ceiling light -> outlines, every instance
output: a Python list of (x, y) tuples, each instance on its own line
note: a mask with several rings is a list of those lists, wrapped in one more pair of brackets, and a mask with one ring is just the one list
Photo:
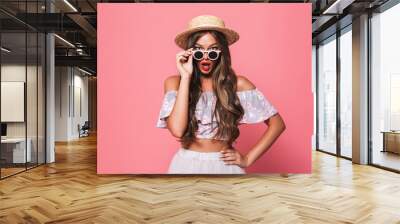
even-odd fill
[(10, 53), (12, 51), (6, 48), (2, 47), (1, 46), (1, 51), (3, 51), (7, 53)]
[(327, 8), (322, 14), (342, 14), (344, 9), (353, 3), (356, 0), (337, 0)]
[(75, 48), (75, 45), (74, 45), (70, 42), (60, 36), (56, 34), (54, 34), (56, 37), (68, 45), (74, 48)]
[(78, 71), (79, 70), (84, 73), (90, 75), (90, 76), (93, 75), (93, 74), (89, 72), (78, 67)]
[(78, 12), (78, 10), (69, 2), (67, 1), (69, 0), (64, 0), (64, 1), (73, 11)]

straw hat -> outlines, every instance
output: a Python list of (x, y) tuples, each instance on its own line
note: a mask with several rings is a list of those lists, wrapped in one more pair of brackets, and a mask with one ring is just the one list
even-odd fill
[(175, 43), (183, 49), (185, 49), (187, 40), (190, 35), (198, 31), (207, 30), (213, 30), (218, 31), (224, 34), (227, 39), (229, 46), (235, 42), (239, 39), (239, 34), (235, 31), (231, 29), (225, 27), (225, 23), (221, 18), (211, 15), (201, 15), (191, 19), (188, 25), (186, 30), (178, 34), (175, 38)]

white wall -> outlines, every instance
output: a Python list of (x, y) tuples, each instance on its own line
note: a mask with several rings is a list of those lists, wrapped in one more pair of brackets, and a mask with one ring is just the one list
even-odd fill
[[(44, 163), (45, 144), (45, 140), (44, 136), (45, 132), (44, 102), (45, 98), (44, 93), (45, 93), (44, 76), (42, 66), (31, 65), (25, 66), (25, 64), (10, 63), (1, 65), (1, 82), (22, 82), (26, 83), (26, 105), (21, 108), (24, 114), (26, 111), (27, 120), (22, 122), (7, 122), (7, 137), (12, 138), (24, 138), (25, 134), (30, 141), (32, 161), (36, 162), (36, 158), (38, 158), (40, 163)], [(1, 109), (3, 112), (11, 108), (3, 107)], [(12, 113), (14, 111), (8, 111)]]
[(316, 150), (316, 111), (317, 113), (316, 108), (316, 85), (316, 47), (314, 44), (312, 47), (312, 83), (313, 101), (313, 127), (312, 144), (312, 149), (315, 150)]
[[(72, 67), (56, 67), (55, 100), (55, 141), (67, 141), (79, 138), (78, 128), (78, 124), (83, 125), (88, 119), (88, 77), (77, 69)], [(81, 105), (81, 113), (79, 108)]]
[[(28, 66), (17, 64), (5, 64), (1, 66), (1, 81), (5, 82), (10, 81), (26, 82), (25, 77), (27, 74), (28, 82), (29, 86), (36, 86), (36, 81), (34, 77), (36, 77), (36, 66)], [(36, 138), (36, 125), (37, 117), (36, 113), (31, 112), (33, 111), (36, 112), (37, 103), (36, 94), (36, 88), (27, 88), (27, 110), (28, 130), (28, 138), (31, 133), (35, 133)], [(25, 130), (26, 122), (7, 122), (7, 137), (25, 137)], [(2, 108), (2, 110), (6, 110), (8, 108)], [(34, 122), (34, 124), (31, 123)]]
[(70, 135), (74, 138), (78, 138), (79, 136), (78, 128), (78, 124), (83, 125), (85, 121), (88, 121), (88, 76), (82, 76), (80, 72), (75, 69), (74, 72), (74, 79), (73, 86), (75, 87), (70, 90), (74, 90), (71, 97), (74, 101), (73, 103), (71, 100), (71, 106), (73, 106), (71, 109), (71, 130)]
[(67, 122), (69, 114), (68, 110), (69, 106), (68, 100), (69, 100), (68, 92), (69, 92), (68, 88), (70, 82), (69, 81), (70, 77), (69, 76), (69, 67), (56, 67), (55, 70), (55, 141), (64, 141), (68, 140), (68, 131), (69, 127)]

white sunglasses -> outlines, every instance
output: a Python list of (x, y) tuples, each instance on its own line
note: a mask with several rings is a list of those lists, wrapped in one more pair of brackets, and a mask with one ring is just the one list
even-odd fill
[(220, 54), (221, 50), (211, 49), (209, 50), (197, 49), (193, 51), (193, 58), (197, 60), (202, 60), (204, 58), (205, 54), (206, 52), (207, 54), (209, 59), (212, 60), (217, 60)]

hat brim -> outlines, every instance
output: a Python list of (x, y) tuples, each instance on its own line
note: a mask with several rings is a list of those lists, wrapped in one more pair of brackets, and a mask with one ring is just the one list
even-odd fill
[(215, 27), (209, 26), (206, 26), (202, 27), (198, 27), (190, 29), (178, 34), (175, 38), (175, 43), (181, 48), (185, 50), (188, 37), (192, 34), (199, 31), (209, 30), (213, 30), (218, 31), (224, 34), (226, 38), (229, 45), (230, 45), (236, 42), (239, 38), (239, 34), (235, 31), (231, 29), (227, 28)]

